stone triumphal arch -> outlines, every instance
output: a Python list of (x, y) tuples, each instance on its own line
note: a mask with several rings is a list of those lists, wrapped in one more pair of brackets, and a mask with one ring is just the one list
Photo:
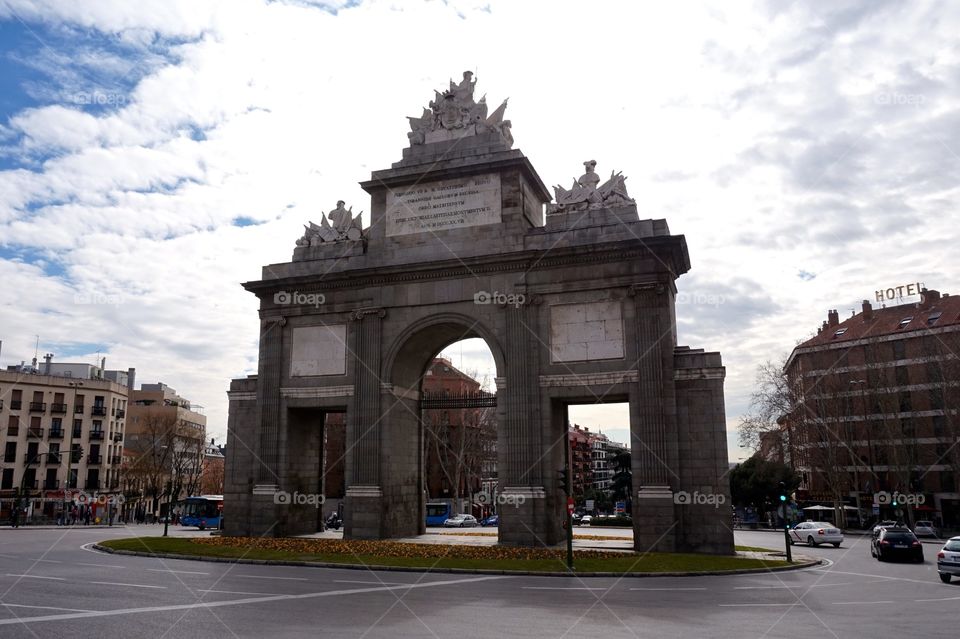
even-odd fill
[[(361, 186), (371, 195), (369, 227), (344, 202), (305, 229), (289, 262), (264, 266), (262, 279), (243, 285), (260, 299), (261, 331), (258, 374), (231, 382), (225, 509), (227, 535), (295, 535), (317, 530), (316, 505), (280, 499), (276, 495), (319, 491), (323, 415), (345, 413), (346, 430), (344, 534), (348, 538), (397, 538), (424, 531), (423, 431), (420, 422), (421, 379), (431, 358), (449, 344), (471, 336), (484, 339), (496, 361), (497, 469), (500, 492), (512, 505), (501, 508), (500, 541), (505, 544), (552, 545), (561, 542), (566, 498), (556, 477), (563, 465), (569, 404), (628, 401), (632, 448), (634, 537), (638, 550), (733, 552), (728, 489), (722, 367), (719, 354), (677, 345), (674, 301), (677, 278), (691, 268), (684, 236), (670, 234), (665, 220), (641, 219), (619, 172), (604, 181), (591, 159), (569, 189), (555, 186), (553, 198), (525, 155), (515, 148), (504, 104), (489, 113), (484, 99), (474, 100), (474, 80), (467, 72), (410, 121), (409, 145), (391, 168), (374, 172)], [(709, 501), (686, 498), (693, 494), (720, 496)]]

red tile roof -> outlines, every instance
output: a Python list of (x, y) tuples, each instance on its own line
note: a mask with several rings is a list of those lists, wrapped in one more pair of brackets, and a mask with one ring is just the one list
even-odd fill
[[(826, 326), (820, 333), (796, 347), (801, 348), (846, 342), (869, 337), (877, 337), (920, 330), (960, 324), (960, 296), (951, 295), (938, 298), (937, 291), (927, 291), (928, 295), (932, 298), (928, 303), (921, 302), (881, 308), (871, 308), (869, 320), (865, 320), (863, 311), (833, 326)], [(908, 323), (900, 325), (906, 318), (911, 318)]]

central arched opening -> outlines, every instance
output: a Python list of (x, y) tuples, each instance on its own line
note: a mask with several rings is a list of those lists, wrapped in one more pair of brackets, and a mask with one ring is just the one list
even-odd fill
[(386, 409), (388, 416), (383, 434), (385, 456), (383, 484), (388, 525), (401, 536), (422, 534), (430, 527), (448, 527), (463, 514), (461, 526), (473, 527), (495, 514), (499, 484), (497, 471), (501, 452), (497, 444), (500, 419), (496, 391), (503, 359), (497, 340), (474, 319), (444, 317), (415, 327), (399, 339), (400, 346), (389, 360), (392, 399)]

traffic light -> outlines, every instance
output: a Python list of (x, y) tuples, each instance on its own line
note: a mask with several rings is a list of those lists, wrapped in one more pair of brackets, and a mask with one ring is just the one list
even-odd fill
[(570, 492), (569, 487), (569, 477), (568, 473), (566, 469), (562, 469), (558, 471), (558, 476), (560, 488), (567, 494), (571, 493)]
[(779, 482), (779, 501), (784, 504), (787, 500), (787, 492), (786, 487), (784, 482)]

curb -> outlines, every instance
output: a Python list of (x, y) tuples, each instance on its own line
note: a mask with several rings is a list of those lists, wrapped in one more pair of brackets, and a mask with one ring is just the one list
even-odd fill
[(156, 553), (113, 549), (97, 543), (91, 546), (93, 549), (111, 554), (142, 557), (239, 564), (270, 565), (374, 571), (495, 575), (516, 576), (577, 577), (622, 577), (639, 578), (662, 577), (711, 576), (754, 574), (800, 570), (823, 564), (823, 560), (810, 558), (792, 565), (764, 568), (755, 568), (721, 571), (667, 572), (634, 572), (630, 573), (612, 572), (551, 572), (450, 568), (424, 568), (354, 564), (344, 564), (325, 562), (314, 562), (287, 560), (266, 560), (185, 555), (172, 553)]

